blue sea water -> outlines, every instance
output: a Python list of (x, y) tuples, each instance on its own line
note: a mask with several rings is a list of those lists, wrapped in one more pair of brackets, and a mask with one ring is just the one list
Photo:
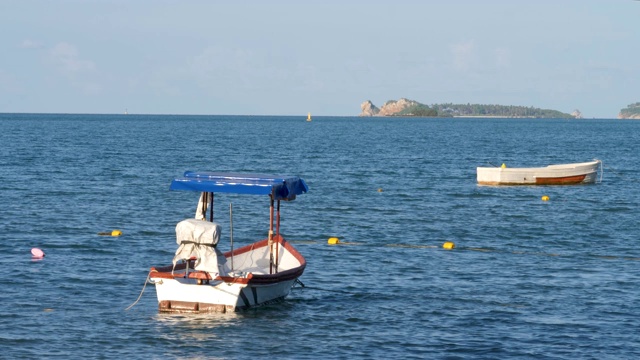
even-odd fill
[[(0, 277), (0, 358), (254, 359), (259, 358), (304, 359), (634, 359), (640, 357), (640, 164), (638, 157), (640, 122), (613, 120), (505, 119), (441, 119), (318, 117), (307, 123), (305, 117), (126, 115), (0, 114), (0, 237), (4, 276)], [(197, 194), (169, 191), (170, 180), (186, 170), (236, 171), (301, 175), (308, 183), (310, 192), (282, 205), (282, 232), (308, 260), (302, 282), (284, 302), (236, 314), (189, 315), (158, 314), (154, 287), (144, 285), (150, 266), (169, 264), (175, 250), (175, 223), (194, 214)], [(559, 187), (486, 187), (476, 185), (475, 167), (505, 164), (512, 167), (588, 161), (596, 157), (605, 163), (601, 184)], [(216, 213), (228, 240), (228, 202), (233, 202), (234, 243), (238, 246), (264, 237), (268, 222), (266, 201), (219, 196)], [(48, 254), (42, 261), (31, 260), (30, 248), (39, 247)], [(124, 232), (120, 237), (98, 236), (115, 228)], [(328, 237), (338, 237), (344, 244), (328, 246)], [(453, 251), (441, 248), (445, 240), (456, 243)]]

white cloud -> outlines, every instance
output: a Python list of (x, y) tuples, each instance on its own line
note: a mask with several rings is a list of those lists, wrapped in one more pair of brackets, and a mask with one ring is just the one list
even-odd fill
[(84, 60), (79, 58), (79, 53), (76, 47), (65, 42), (57, 43), (51, 50), (50, 53), (51, 60), (64, 71), (74, 73), (79, 72), (92, 71), (95, 69), (95, 65), (92, 61)]
[(505, 48), (497, 48), (495, 51), (495, 59), (497, 68), (500, 69), (509, 68), (511, 65), (511, 54), (509, 50)]
[(55, 69), (62, 78), (57, 79), (59, 87), (67, 85), (80, 90), (83, 95), (94, 95), (102, 92), (105, 82), (100, 80), (105, 78), (104, 74), (98, 73), (94, 62), (81, 58), (78, 49), (73, 45), (65, 42), (61, 42), (49, 49), (45, 60)]
[(41, 48), (42, 46), (42, 44), (36, 41), (30, 40), (31, 39), (26, 39), (21, 42), (20, 47), (26, 49), (30, 49)]
[(466, 42), (450, 45), (450, 49), (453, 59), (453, 65), (455, 69), (463, 71), (467, 71), (471, 66), (473, 62), (475, 55), (475, 45), (473, 41)]

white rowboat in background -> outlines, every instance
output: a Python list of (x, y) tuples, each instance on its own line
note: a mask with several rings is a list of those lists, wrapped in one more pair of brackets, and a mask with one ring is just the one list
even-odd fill
[(594, 160), (589, 162), (551, 165), (545, 167), (529, 168), (510, 168), (503, 165), (502, 167), (477, 167), (477, 181), (479, 185), (571, 185), (592, 183), (596, 182), (598, 169), (602, 172), (601, 167), (603, 163), (599, 160)]

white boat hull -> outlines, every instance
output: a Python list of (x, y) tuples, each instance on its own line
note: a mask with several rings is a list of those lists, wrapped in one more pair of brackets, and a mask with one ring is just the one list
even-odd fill
[(597, 179), (598, 168), (601, 166), (601, 161), (596, 160), (589, 162), (568, 164), (550, 165), (546, 167), (534, 168), (477, 167), (477, 182), (481, 185), (570, 185), (594, 183)]
[(277, 268), (271, 265), (269, 247), (266, 240), (236, 250), (232, 253), (225, 253), (229, 264), (232, 259), (238, 266), (226, 276), (211, 277), (209, 273), (198, 271), (189, 271), (186, 264), (179, 264), (172, 272), (172, 266), (152, 268), (149, 278), (155, 284), (159, 311), (177, 313), (232, 312), (283, 300), (288, 295), (296, 280), (303, 273), (306, 263), (303, 257), (287, 242), (277, 236), (273, 243), (277, 250)]
[(161, 279), (155, 283), (160, 312), (232, 312), (283, 300), (290, 292), (295, 280), (284, 281), (268, 285), (251, 285), (236, 283), (229, 283), (222, 281), (216, 281), (209, 284), (199, 284), (191, 279)]
[(159, 310), (163, 312), (229, 312), (234, 311), (237, 306), (238, 298), (239, 293), (246, 284), (228, 284), (220, 281), (210, 284), (198, 284), (197, 280), (191, 279), (154, 279), (159, 306)]

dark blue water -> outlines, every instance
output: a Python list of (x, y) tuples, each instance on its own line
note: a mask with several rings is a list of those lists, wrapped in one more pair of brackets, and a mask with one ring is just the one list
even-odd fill
[[(310, 359), (322, 358), (573, 359), (630, 359), (640, 357), (640, 167), (638, 157), (640, 122), (615, 120), (411, 119), (317, 117), (307, 123), (304, 117), (61, 115), (0, 114), (0, 249), (5, 276), (0, 277), (0, 358), (254, 359), (259, 358)], [(197, 194), (168, 191), (170, 180), (186, 170), (239, 171), (301, 175), (311, 191), (282, 207), (283, 233), (309, 261), (302, 280), (306, 288), (295, 288), (285, 302), (241, 313), (220, 315), (159, 315), (153, 286), (148, 286), (135, 306), (150, 266), (170, 263), (175, 249), (175, 223), (194, 214)], [(474, 168), (504, 163), (511, 167), (587, 161), (596, 158), (604, 160), (604, 181), (595, 185), (560, 187), (477, 187)], [(228, 233), (228, 201), (234, 205), (234, 240), (239, 246), (265, 236), (267, 203), (241, 198), (217, 197), (219, 220)], [(48, 254), (42, 261), (31, 260), (30, 248), (40, 247)], [(122, 237), (97, 236), (113, 229), (122, 229)], [(327, 246), (329, 236), (351, 244)], [(445, 240), (457, 244), (454, 250), (441, 249)]]

